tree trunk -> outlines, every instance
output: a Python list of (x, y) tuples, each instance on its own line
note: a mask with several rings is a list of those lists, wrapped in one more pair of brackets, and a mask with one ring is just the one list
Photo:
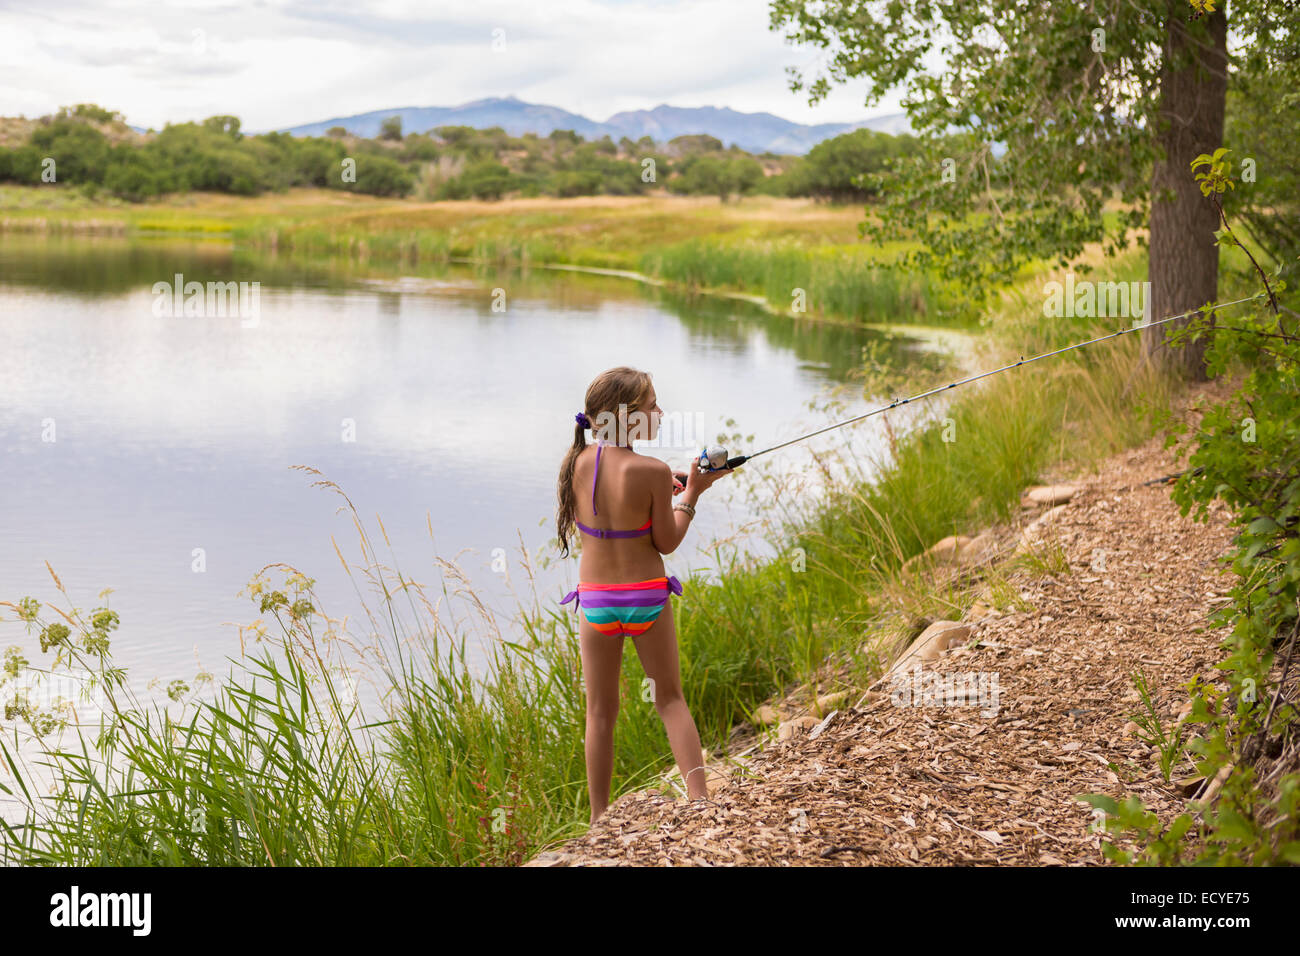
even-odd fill
[[(1219, 250), (1213, 233), (1221, 226), (1214, 203), (1202, 194), (1190, 164), (1200, 153), (1212, 154), (1222, 143), (1226, 94), (1226, 17), (1222, 11), (1203, 17), (1204, 31), (1187, 21), (1190, 6), (1183, 0), (1169, 0), (1166, 13), (1167, 43), (1161, 75), (1161, 95), (1156, 136), (1165, 156), (1154, 165), (1149, 239), (1150, 321), (1155, 321), (1216, 300)], [(1153, 363), (1194, 380), (1205, 380), (1206, 338), (1173, 349), (1165, 342), (1169, 333), (1190, 323), (1197, 314), (1141, 330), (1143, 351)]]

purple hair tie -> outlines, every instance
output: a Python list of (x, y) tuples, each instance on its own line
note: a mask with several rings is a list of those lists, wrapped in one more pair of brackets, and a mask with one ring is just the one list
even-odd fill
[(579, 425), (585, 429), (590, 427), (590, 421), (584, 412), (580, 412), (575, 415), (575, 420)]

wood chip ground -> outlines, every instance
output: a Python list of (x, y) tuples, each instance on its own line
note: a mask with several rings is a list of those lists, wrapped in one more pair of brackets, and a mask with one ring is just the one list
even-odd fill
[[(583, 836), (549, 848), (525, 865), (824, 866), (897, 865), (1106, 865), (1090, 806), (1076, 798), (1083, 793), (1136, 794), (1166, 822), (1185, 808), (1186, 799), (1160, 776), (1158, 752), (1124, 729), (1141, 705), (1131, 677), (1138, 668), (1146, 673), (1167, 726), (1188, 698), (1184, 686), (1196, 674), (1213, 676), (1221, 637), (1206, 620), (1233, 582), (1218, 558), (1233, 537), (1226, 510), (1215, 508), (1207, 525), (1180, 516), (1166, 484), (1142, 485), (1180, 467), (1159, 438), (1142, 446), (1102, 462), (1094, 472), (1070, 480), (1079, 490), (1053, 525), (1071, 565), (1068, 573), (1018, 576), (1015, 587), (1034, 610), (1007, 612), (972, 624), (979, 646), (951, 649), (925, 671), (955, 677), (969, 673), (997, 674), (998, 705), (896, 706), (889, 694), (861, 708), (844, 707), (815, 736), (803, 733), (752, 756), (706, 803), (646, 791), (624, 795)], [(1097, 555), (1104, 552), (1104, 570), (1097, 570)]]

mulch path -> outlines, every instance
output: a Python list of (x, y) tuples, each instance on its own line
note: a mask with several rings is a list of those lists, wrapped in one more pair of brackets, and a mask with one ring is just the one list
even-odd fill
[(1186, 798), (1159, 773), (1158, 752), (1124, 729), (1141, 705), (1131, 674), (1143, 670), (1167, 727), (1188, 698), (1184, 685), (1199, 673), (1212, 679), (1221, 635), (1209, 629), (1205, 617), (1222, 602), (1233, 580), (1217, 560), (1233, 538), (1226, 509), (1215, 508), (1207, 525), (1180, 516), (1166, 485), (1142, 486), (1180, 467), (1159, 438), (1101, 463), (1096, 472), (1069, 481), (1078, 491), (1052, 525), (1069, 560), (1070, 572), (1051, 575), (1017, 570), (1010, 580), (1033, 610), (1005, 611), (970, 624), (978, 645), (952, 648), (923, 670), (958, 681), (973, 671), (995, 697), (949, 706), (896, 706), (889, 691), (861, 707), (845, 706), (812, 733), (799, 734), (754, 755), (705, 801), (690, 802), (646, 791), (624, 795), (584, 835), (545, 851), (527, 865), (1099, 865), (1107, 865), (1084, 793), (1137, 794), (1165, 822), (1185, 809)]

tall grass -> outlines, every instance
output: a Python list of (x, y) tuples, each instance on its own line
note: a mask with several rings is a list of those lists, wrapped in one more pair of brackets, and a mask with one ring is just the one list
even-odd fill
[(942, 301), (955, 298), (949, 285), (929, 275), (905, 274), (878, 265), (872, 252), (864, 248), (812, 247), (793, 242), (744, 241), (740, 242), (694, 239), (671, 246), (647, 250), (641, 257), (641, 271), (691, 287), (745, 291), (761, 295), (779, 310), (792, 311), (797, 297), (802, 298), (801, 308), (810, 314), (849, 317), (865, 322), (933, 321), (948, 314), (940, 306)]
[[(487, 633), (487, 673), (474, 677), (465, 652), (468, 636), (447, 623), (448, 587), (477, 600), (456, 567), (443, 561), (442, 601), (379, 554), (354, 508), (360, 558), (355, 564), (337, 553), (366, 603), (365, 638), (340, 630), (306, 576), (284, 565), (285, 584), (275, 589), (259, 571), (248, 594), (279, 631), (252, 661), (237, 660), (209, 697), (179, 686), (165, 703), (141, 702), (130, 693), (108, 650), (117, 617), (106, 609), (44, 613), (31, 599), (7, 605), (42, 636), (42, 645), (95, 674), (108, 701), (98, 729), (76, 728), (76, 746), (54, 746), (48, 716), (35, 707), (16, 711), (30, 746), (20, 748), (17, 725), (0, 747), (13, 782), (6, 789), (27, 807), (24, 821), (3, 826), (0, 856), (5, 862), (70, 865), (394, 865), (518, 863), (551, 841), (583, 832), (587, 815), (583, 753), (584, 703), (575, 615), (536, 590), (532, 556), (520, 549), (533, 591), (514, 628), (476, 606)], [(732, 541), (718, 545), (716, 575), (690, 577), (675, 605), (684, 692), (707, 748), (716, 752), (757, 705), (839, 653), (858, 661), (857, 687), (877, 674), (889, 640), (927, 614), (950, 613), (964, 595), (908, 582), (898, 572), (903, 561), (946, 534), (970, 531), (1009, 514), (1024, 487), (1052, 464), (1101, 456), (1150, 435), (1142, 404), (1167, 405), (1172, 385), (1148, 372), (1134, 374), (1136, 334), (1005, 374), (955, 393), (943, 417), (896, 441), (887, 461), (847, 463), (824, 497), (802, 496), (798, 477), (780, 485), (757, 469), (748, 477), (771, 504), (762, 530), (777, 558), (741, 561)], [(661, 723), (646, 693), (639, 661), (629, 647), (623, 670), (612, 796), (653, 785), (672, 759)], [(1001, 330), (1025, 355), (1092, 329), (1045, 325), (1032, 317)], [(357, 701), (337, 667), (347, 646), (381, 697), (371, 713)], [(33, 785), (31, 744), (56, 783), (51, 795)], [(335, 484), (323, 479), (315, 484), (348, 500)]]
[(498, 236), (478, 228), (453, 227), (443, 230), (377, 229), (369, 223), (240, 227), (235, 240), (244, 244), (309, 256), (342, 256), (356, 259), (414, 264), (470, 260), (504, 268), (526, 268), (550, 263), (597, 268), (629, 268), (690, 290), (726, 291), (761, 296), (777, 311), (866, 322), (937, 322), (971, 324), (971, 313), (964, 310), (952, 284), (928, 275), (905, 274), (882, 267), (861, 249), (818, 249), (787, 240), (782, 242), (724, 239), (694, 239), (666, 246), (651, 243), (638, 249), (616, 249), (607, 244), (595, 247), (546, 234), (530, 235), (527, 230)]

